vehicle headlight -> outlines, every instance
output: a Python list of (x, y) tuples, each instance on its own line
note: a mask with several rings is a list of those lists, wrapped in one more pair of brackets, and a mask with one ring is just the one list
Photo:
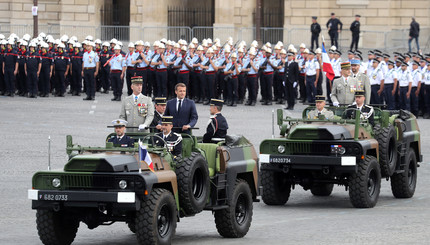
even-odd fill
[(339, 150), (339, 154), (343, 155), (344, 153), (345, 155), (346, 149), (344, 147), (340, 147)]
[(123, 180), (119, 181), (119, 188), (124, 189), (128, 188), (127, 187), (127, 181)]
[(52, 183), (53, 187), (57, 188), (60, 187), (61, 183), (60, 179), (58, 178), (54, 178), (52, 181)]
[(283, 153), (285, 152), (285, 146), (283, 145), (279, 145), (278, 148), (278, 152), (282, 154)]

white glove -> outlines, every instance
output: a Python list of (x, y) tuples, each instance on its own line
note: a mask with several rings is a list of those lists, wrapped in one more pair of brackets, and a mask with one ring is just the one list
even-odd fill
[(339, 102), (333, 102), (333, 106), (338, 107), (339, 107)]
[(148, 126), (144, 124), (140, 124), (138, 130), (145, 130), (147, 127)]
[(293, 85), (294, 88), (298, 87), (297, 86), (297, 82), (294, 82)]

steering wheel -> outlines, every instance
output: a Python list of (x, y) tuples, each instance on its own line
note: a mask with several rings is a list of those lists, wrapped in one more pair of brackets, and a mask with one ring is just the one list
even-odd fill
[[(142, 141), (148, 138), (150, 139), (152, 136), (152, 138), (155, 137), (160, 138), (158, 139), (162, 140), (163, 144), (163, 147), (161, 148), (165, 148), (168, 152), (169, 151), (167, 146), (167, 142), (161, 137), (156, 134), (150, 134), (146, 135), (146, 136), (142, 138)], [(151, 142), (152, 143), (152, 147), (156, 148), (157, 146), (155, 144), (153, 138)]]
[[(360, 117), (361, 115), (361, 111), (359, 109), (355, 108), (349, 108), (345, 109), (342, 113), (341, 118), (344, 119), (354, 119), (355, 117), (355, 111), (357, 111), (357, 109), (360, 113)], [(352, 117), (350, 118), (346, 118), (348, 110), (349, 111), (353, 111)]]

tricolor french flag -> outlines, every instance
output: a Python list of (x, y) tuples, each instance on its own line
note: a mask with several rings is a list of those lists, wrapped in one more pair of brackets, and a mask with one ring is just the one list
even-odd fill
[(140, 163), (145, 162), (148, 166), (148, 168), (152, 171), (154, 171), (154, 166), (151, 158), (147, 150), (146, 144), (145, 146), (140, 140), (139, 142), (139, 149)]
[(327, 53), (323, 41), (322, 46), (322, 55), (323, 67), (323, 71), (326, 72), (326, 76), (329, 80), (333, 80), (333, 79), (335, 76), (333, 68), (330, 62), (330, 60)]

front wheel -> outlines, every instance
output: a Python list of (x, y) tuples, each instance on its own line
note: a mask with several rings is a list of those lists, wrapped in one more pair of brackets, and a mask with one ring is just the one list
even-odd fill
[(261, 173), (261, 183), (263, 188), (262, 199), (265, 204), (270, 205), (284, 205), (288, 200), (290, 195), (291, 189), (291, 184), (288, 180), (286, 174), (279, 172), (268, 170), (264, 170), (265, 163), (263, 163)]
[(375, 206), (378, 200), (381, 184), (381, 172), (380, 167), (375, 157), (371, 156), (366, 156), (365, 160), (359, 164), (357, 172), (350, 176), (348, 186), (349, 184), (349, 192), (350, 200), (354, 207), (359, 208), (370, 208)]
[(247, 182), (243, 180), (237, 180), (232, 196), (229, 207), (225, 209), (215, 211), (215, 221), (217, 229), (220, 235), (224, 237), (231, 238), (239, 238), (245, 236), (249, 230), (251, 224), (253, 211), (253, 203), (251, 190)]
[(59, 244), (64, 245), (68, 245), (73, 242), (77, 232), (79, 225), (79, 221), (69, 216), (63, 211), (57, 212), (50, 210), (39, 210), (38, 208), (36, 215), (36, 221), (38, 233), (41, 240), (43, 244), (48, 245), (57, 245)]
[(150, 196), (142, 200), (141, 209), (137, 212), (135, 220), (135, 226), (137, 239), (140, 245), (153, 244), (171, 244), (171, 241), (175, 233), (177, 222), (177, 212), (176, 203), (172, 193), (165, 189), (155, 188), (152, 191)]

